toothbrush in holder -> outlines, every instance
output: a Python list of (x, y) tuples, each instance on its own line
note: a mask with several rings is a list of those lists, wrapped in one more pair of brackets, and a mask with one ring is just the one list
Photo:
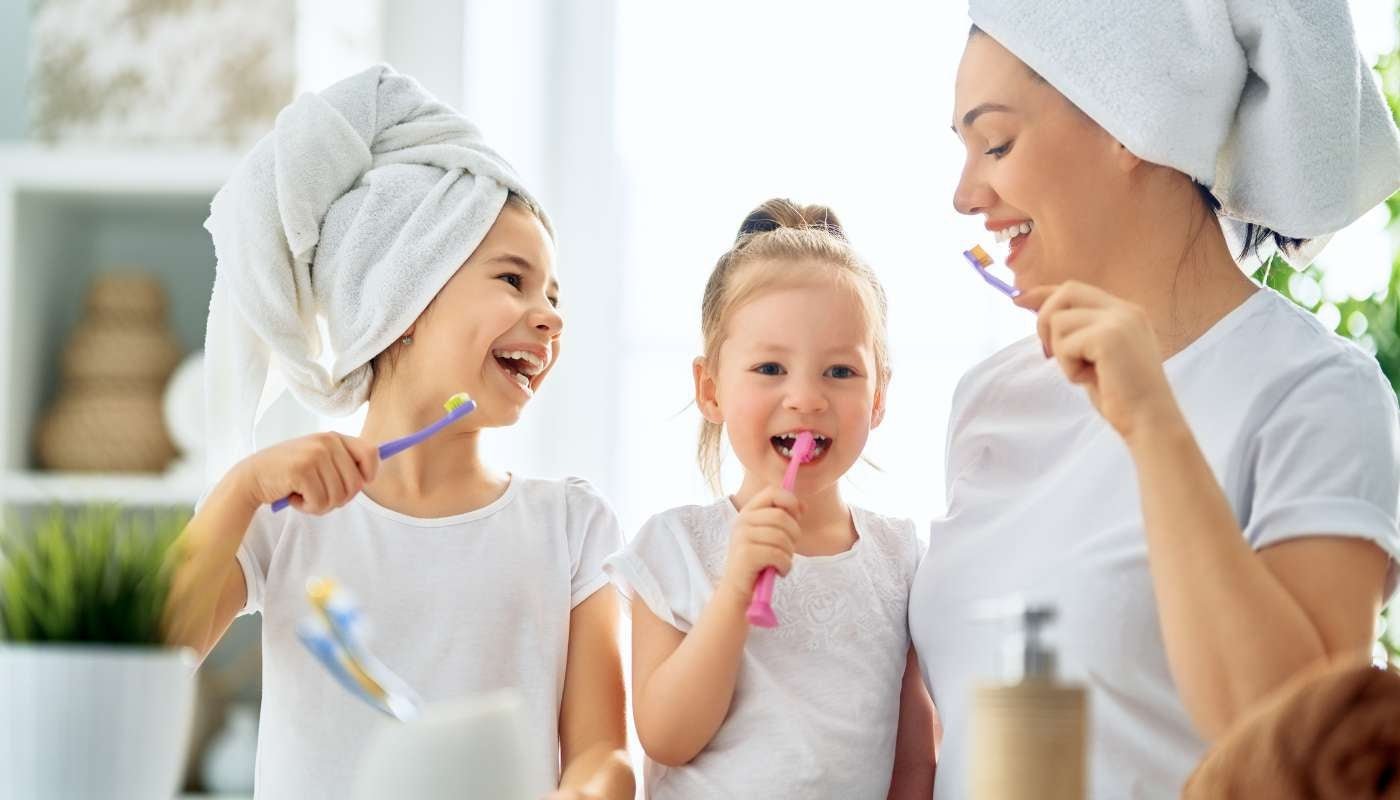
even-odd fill
[[(766, 628), (775, 628), (778, 624), (778, 620), (771, 607), (771, 601), (777, 572), (770, 566), (761, 571), (755, 585), (750, 605), (746, 613), (747, 620), (753, 625)], [(803, 431), (798, 434), (791, 450), (791, 457), (782, 482), (782, 488), (790, 493), (794, 490), (799, 466), (812, 458), (815, 442), (814, 435), (808, 431)]]
[[(410, 435), (379, 445), (378, 452), (381, 460), (387, 459), (422, 442), (476, 409), (476, 403), (465, 393), (458, 393), (449, 398), (444, 405), (447, 415), (432, 424)], [(290, 495), (273, 502), (271, 506), (273, 512), (279, 512), (289, 506), (291, 499)]]
[(964, 256), (984, 280), (990, 285), (1013, 300), (1020, 295), (1020, 290), (1008, 284), (986, 270), (995, 262), (991, 256), (979, 245), (975, 245), (969, 250), (963, 251)]

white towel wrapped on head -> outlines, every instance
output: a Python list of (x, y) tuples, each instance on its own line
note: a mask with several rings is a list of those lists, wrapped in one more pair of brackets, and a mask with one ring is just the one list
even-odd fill
[[(272, 363), (295, 396), (308, 407), (329, 415), (347, 415), (367, 399), (372, 375), (370, 361), (406, 331), (486, 235), (513, 191), (544, 217), (508, 163), (485, 144), (476, 126), (428, 94), (415, 80), (378, 65), (314, 94), (303, 94), (279, 113), (273, 131), (257, 143), (214, 199), (206, 226), (217, 250), (217, 271), (206, 336), (206, 389), (210, 446), (207, 472), (212, 481), (254, 448), (253, 433)], [(335, 357), (329, 373), (318, 361), (327, 347)], [(330, 340), (324, 341), (317, 319), (323, 317)]]
[(971, 0), (969, 12), (974, 23), (1033, 69), (1132, 152), (1145, 160), (1177, 169), (1211, 189), (1229, 220), (1262, 225), (1293, 238), (1318, 238), (1340, 230), (1400, 188), (1400, 139), (1372, 71), (1359, 51), (1346, 0), (1163, 0), (1157, 3), (1116, 0)]

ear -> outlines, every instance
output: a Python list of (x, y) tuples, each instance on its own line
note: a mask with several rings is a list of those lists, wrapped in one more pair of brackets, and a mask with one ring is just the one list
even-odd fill
[(715, 380), (709, 371), (706, 361), (703, 357), (696, 357), (692, 365), (695, 390), (695, 403), (707, 421), (718, 424), (722, 424), (724, 420), (718, 404)]
[(886, 391), (884, 385), (877, 388), (874, 398), (871, 417), (871, 430), (875, 429), (879, 427), (883, 421), (886, 409), (885, 402)]

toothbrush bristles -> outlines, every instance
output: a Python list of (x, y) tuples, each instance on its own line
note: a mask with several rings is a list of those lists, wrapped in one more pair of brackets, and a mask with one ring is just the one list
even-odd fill
[(453, 411), (470, 401), (470, 396), (464, 392), (453, 394), (444, 404), (445, 410), (449, 412)]
[(991, 256), (979, 245), (975, 245), (965, 253), (983, 267), (989, 267), (993, 262)]

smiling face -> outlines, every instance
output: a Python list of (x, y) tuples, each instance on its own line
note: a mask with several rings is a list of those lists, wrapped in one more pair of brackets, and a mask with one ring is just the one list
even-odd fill
[[(814, 457), (799, 473), (798, 492), (814, 492), (835, 483), (860, 457), (872, 428), (879, 424), (884, 409), (871, 325), (857, 293), (833, 280), (817, 280), (763, 289), (729, 313), (716, 364), (698, 358), (695, 367), (697, 402), (706, 418), (727, 428), (730, 446), (745, 470), (745, 485), (776, 486), (781, 482), (797, 433), (810, 430), (816, 438)], [(764, 269), (762, 263), (747, 268)]]
[(1131, 228), (1137, 211), (1132, 198), (1132, 175), (1138, 161), (1104, 130), (991, 37), (979, 32), (969, 39), (957, 75), (953, 129), (967, 148), (965, 165), (954, 196), (954, 206), (963, 214), (982, 216), (997, 241), (1010, 241), (1008, 264), (1020, 289), (1075, 279), (1106, 286), (1108, 265), (1132, 250)]
[(554, 273), (554, 242), (537, 217), (514, 201), (507, 204), (482, 242), (439, 293), (410, 331), (412, 343), (398, 348), (389, 379), (407, 376), (412, 382), (411, 393), (439, 402), (458, 392), (467, 391), (479, 407), (469, 418), (471, 427), (497, 427), (513, 424), (552, 368), (558, 355), (563, 319), (558, 309), (559, 289)]

